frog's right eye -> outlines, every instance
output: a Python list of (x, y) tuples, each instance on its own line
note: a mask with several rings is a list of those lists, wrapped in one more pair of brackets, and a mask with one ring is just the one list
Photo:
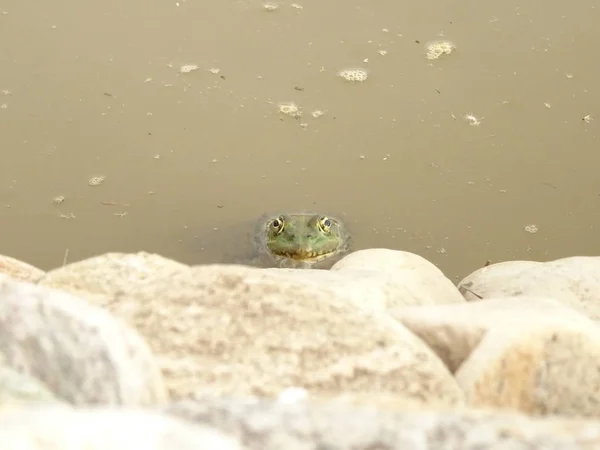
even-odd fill
[(283, 217), (278, 217), (271, 222), (271, 226), (277, 233), (281, 233), (282, 230), (283, 232), (284, 225), (284, 221)]

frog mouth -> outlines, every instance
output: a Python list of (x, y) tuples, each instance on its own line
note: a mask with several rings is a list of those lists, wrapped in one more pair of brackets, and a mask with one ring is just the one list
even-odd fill
[(319, 251), (313, 250), (295, 250), (297, 251), (278, 252), (277, 256), (288, 258), (293, 260), (300, 261), (316, 262), (326, 258), (331, 255), (336, 251), (334, 250), (323, 250)]

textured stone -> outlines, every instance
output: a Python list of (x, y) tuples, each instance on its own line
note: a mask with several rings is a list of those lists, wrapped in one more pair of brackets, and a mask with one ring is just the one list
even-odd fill
[(139, 334), (100, 308), (96, 307), (73, 295), (45, 287), (24, 283), (4, 275), (0, 277), (0, 365), (4, 365), (37, 378), (59, 397), (75, 404), (91, 404), (150, 405), (165, 400), (165, 390), (158, 366), (149, 348)]
[(414, 411), (398, 412), (382, 411), (372, 407), (355, 408), (340, 403), (304, 402), (284, 403), (252, 399), (208, 398), (187, 399), (170, 405), (163, 410), (173, 415), (215, 427), (233, 437), (238, 437), (250, 450), (312, 450), (317, 449), (340, 450), (455, 450), (505, 449), (510, 450), (590, 450), (600, 448), (600, 421), (571, 420), (554, 418), (534, 419), (515, 413), (479, 410)]
[(25, 408), (18, 410), (0, 411), (0, 439), (2, 450), (130, 450), (134, 449), (153, 450), (241, 450), (245, 448), (234, 438), (228, 437), (219, 431), (208, 427), (194, 424), (158, 413), (133, 410), (121, 410), (105, 408), (92, 409), (45, 408)]
[[(388, 308), (403, 305), (416, 305), (458, 303), (464, 303), (464, 299), (453, 283), (435, 265), (418, 255), (403, 251), (377, 248), (357, 251), (346, 256), (339, 261), (331, 268), (331, 272), (338, 272), (347, 276), (349, 285), (347, 290), (351, 292), (354, 287), (353, 282), (359, 285), (362, 280), (372, 276), (375, 280), (379, 279), (381, 284), (394, 300), (393, 302), (388, 302)], [(372, 282), (373, 286), (378, 283)]]
[[(171, 395), (181, 397), (201, 389), (211, 392), (274, 395), (291, 386), (301, 386), (314, 393), (337, 393), (342, 391), (391, 392), (418, 399), (431, 399), (452, 404), (462, 401), (462, 394), (454, 379), (440, 360), (425, 344), (386, 314), (367, 314), (354, 304), (355, 298), (338, 290), (328, 288), (327, 283), (313, 283), (287, 273), (237, 266), (204, 266), (165, 271), (159, 270), (140, 283), (136, 274), (125, 292), (126, 280), (118, 269), (94, 267), (107, 259), (97, 258), (92, 262), (84, 261), (82, 265), (72, 264), (68, 272), (76, 274), (78, 291), (87, 289), (84, 280), (93, 279), (92, 293), (100, 292), (96, 285), (103, 282), (102, 295), (89, 298), (135, 326), (146, 339), (159, 359)], [(60, 275), (62, 285), (71, 285), (66, 266)]]
[(574, 310), (564, 306), (558, 300), (538, 297), (523, 296), (519, 297), (496, 298), (460, 304), (407, 307), (391, 310), (390, 314), (431, 347), (453, 373), (457, 370), (479, 344), (484, 335), (492, 328), (508, 330), (520, 325), (526, 329), (532, 324), (546, 323), (552, 321), (559, 325), (566, 323), (580, 323), (585, 326), (589, 325), (589, 320)]
[(456, 379), (466, 393), (469, 405), (505, 408), (513, 408), (531, 415), (550, 415), (555, 414), (573, 417), (600, 417), (600, 328), (590, 320), (570, 320), (566, 317), (561, 321), (557, 316), (556, 320), (537, 320), (533, 318), (529, 324), (523, 323), (508, 328), (496, 327), (489, 330), (479, 344), (456, 372)]
[(88, 297), (108, 295), (112, 296), (121, 295), (138, 286), (143, 286), (151, 282), (158, 273), (164, 276), (181, 271), (189, 270), (189, 266), (157, 255), (144, 252), (132, 253), (109, 253), (72, 263), (50, 271), (39, 280), (39, 284), (75, 293), (83, 293)]
[(589, 257), (575, 256), (547, 262), (519, 261), (512, 261), (495, 264), (479, 269), (463, 279), (458, 285), (460, 291), (468, 301), (475, 301), (497, 297), (537, 296), (556, 299), (595, 320), (600, 322), (600, 257)]

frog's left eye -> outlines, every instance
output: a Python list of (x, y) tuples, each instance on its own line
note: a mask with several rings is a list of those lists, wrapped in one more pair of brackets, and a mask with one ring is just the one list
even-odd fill
[(319, 224), (319, 228), (324, 232), (328, 232), (329, 231), (332, 224), (332, 221), (328, 218), (324, 216), (320, 218), (318, 224)]

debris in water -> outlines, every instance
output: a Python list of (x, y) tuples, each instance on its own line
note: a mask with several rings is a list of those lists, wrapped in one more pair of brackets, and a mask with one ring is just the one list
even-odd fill
[(534, 224), (530, 224), (532, 225), (526, 225), (525, 227), (525, 231), (526, 231), (533, 234), (538, 232), (538, 227)]
[(105, 176), (94, 176), (88, 180), (88, 184), (91, 186), (98, 186), (104, 182), (106, 178)]
[(64, 202), (65, 200), (65, 196), (61, 195), (53, 198), (52, 201), (55, 204), (60, 204)]
[(127, 207), (131, 206), (129, 204), (121, 203), (113, 201), (100, 201), (100, 204), (110, 206), (122, 206)]
[(468, 121), (470, 126), (479, 126), (484, 118), (484, 117), (479, 118), (475, 117), (472, 113), (470, 113), (463, 116), (463, 118), (467, 121)]
[(349, 69), (344, 69), (338, 72), (338, 77), (339, 76), (347, 81), (354, 82), (363, 82), (367, 80), (368, 76), (368, 70), (361, 68), (347, 68)]
[(441, 56), (445, 54), (450, 55), (455, 49), (454, 44), (449, 41), (443, 40), (441, 41), (436, 41), (428, 43), (426, 47), (427, 52), (426, 53), (426, 58), (430, 60), (438, 59)]
[(179, 70), (181, 74), (182, 73), (189, 73), (198, 69), (199, 68), (198, 65), (192, 64), (188, 64), (186, 65), (182, 65)]
[(282, 103), (278, 104), (279, 111), (283, 114), (296, 118), (300, 118), (302, 114), (299, 107), (294, 103), (292, 102), (285, 102), (287, 103)]
[(263, 6), (264, 10), (265, 10), (269, 12), (276, 11), (279, 7), (280, 6), (274, 3), (264, 3)]

